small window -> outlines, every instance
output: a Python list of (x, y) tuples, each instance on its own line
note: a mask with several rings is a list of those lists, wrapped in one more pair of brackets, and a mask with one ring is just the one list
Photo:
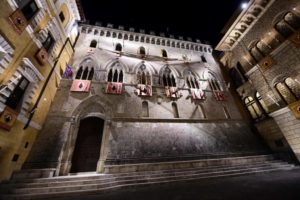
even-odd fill
[(172, 107), (174, 118), (179, 118), (179, 115), (177, 105), (174, 101), (172, 104)]
[(205, 57), (205, 56), (202, 55), (201, 58), (202, 62), (206, 63), (207, 61)]
[(28, 146), (29, 144), (29, 142), (26, 142), (24, 146), (25, 150)]
[(249, 96), (245, 98), (244, 102), (253, 119), (256, 119), (262, 116), (262, 113), (260, 109), (257, 104), (251, 96)]
[(49, 52), (53, 46), (55, 41), (51, 34), (49, 32), (48, 35), (46, 39), (42, 44), (44, 48), (45, 48), (47, 52)]
[(92, 48), (96, 48), (97, 44), (97, 41), (96, 40), (92, 40), (90, 44), (91, 49)]
[(59, 13), (59, 17), (62, 23), (63, 21), (64, 23), (65, 17), (62, 11)]
[(118, 42), (115, 48), (115, 50), (121, 52), (122, 50), (122, 45), (119, 43)]
[(142, 117), (149, 117), (149, 111), (148, 102), (147, 101), (143, 101), (142, 104)]
[(13, 158), (12, 159), (13, 162), (17, 162), (19, 158), (19, 154), (14, 154)]
[(167, 58), (168, 57), (167, 53), (165, 49), (162, 49), (161, 52), (163, 58)]
[(6, 102), (6, 105), (13, 109), (17, 109), (17, 108), (21, 102), (22, 99), (27, 87), (28, 87), (29, 83), (29, 82), (26, 78), (22, 76), (20, 80), (15, 88), (9, 97)]
[(30, 21), (38, 11), (38, 7), (35, 1), (33, 0), (18, 0), (17, 3), (19, 6), (23, 14), (28, 21)]
[(146, 55), (146, 51), (144, 47), (140, 47), (139, 49), (139, 53), (141, 56), (145, 56)]

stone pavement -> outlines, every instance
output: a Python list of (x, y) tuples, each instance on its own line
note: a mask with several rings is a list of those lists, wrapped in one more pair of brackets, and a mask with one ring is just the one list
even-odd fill
[(203, 200), (224, 200), (222, 199), (234, 200), (300, 200), (300, 169), (294, 169), (296, 170), (274, 172), (244, 176), (235, 177), (217, 178), (207, 180), (203, 180), (191, 182), (184, 182), (137, 187), (126, 189), (118, 189), (102, 194), (91, 196), (78, 196), (78, 198), (71, 198), (72, 200), (76, 199), (93, 200), (152, 200), (192, 200), (196, 199)]

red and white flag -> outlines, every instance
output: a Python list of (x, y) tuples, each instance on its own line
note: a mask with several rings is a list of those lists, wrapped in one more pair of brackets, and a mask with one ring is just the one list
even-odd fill
[(218, 101), (225, 101), (225, 95), (223, 91), (213, 91), (214, 93), (215, 99)]
[(122, 92), (122, 83), (114, 82), (108, 82), (107, 85), (106, 89), (106, 93), (111, 94), (121, 94)]
[(138, 86), (137, 92), (139, 96), (152, 96), (152, 86), (150, 85), (138, 84), (137, 88)]
[(190, 88), (192, 89), (190, 89), (193, 99), (204, 100), (206, 98), (205, 93), (203, 90), (199, 89)]
[(171, 87), (167, 86), (166, 88), (165, 86), (165, 93), (167, 97), (174, 98), (179, 98), (180, 95), (178, 91), (177, 87)]
[(91, 81), (89, 80), (77, 80), (77, 79), (73, 81), (70, 91), (81, 92), (89, 92), (90, 88)]

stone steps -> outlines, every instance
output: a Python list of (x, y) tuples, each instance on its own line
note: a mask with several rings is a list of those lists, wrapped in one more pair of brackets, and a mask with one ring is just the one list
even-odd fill
[(28, 188), (45, 187), (49, 187), (53, 185), (60, 186), (73, 185), (90, 184), (95, 182), (99, 183), (99, 181), (121, 180), (132, 177), (146, 177), (150, 176), (153, 177), (172, 174), (179, 175), (189, 173), (194, 174), (200, 172), (212, 173), (214, 172), (230, 170), (238, 170), (247, 167), (247, 169), (254, 167), (256, 168), (261, 167), (280, 167), (291, 166), (283, 162), (277, 161), (271, 161), (273, 162), (253, 164), (245, 166), (246, 165), (241, 165), (226, 167), (215, 166), (209, 167), (190, 168), (186, 169), (164, 170), (160, 171), (142, 172), (131, 173), (109, 174), (104, 174), (100, 175), (98, 174), (80, 177), (76, 176), (71, 177), (67, 176), (64, 176), (59, 179), (52, 179), (54, 178), (46, 179), (35, 179), (31, 182), (21, 183), (10, 183), (6, 184), (6, 188), (12, 185), (16, 188)]
[[(180, 181), (190, 181), (210, 178), (230, 176), (235, 176), (249, 174), (275, 171), (280, 170), (290, 170), (296, 167), (294, 165), (283, 162), (270, 159), (270, 156), (265, 156), (263, 160), (261, 156), (257, 157), (248, 158), (248, 163), (244, 162), (237, 164), (232, 164), (236, 162), (230, 162), (230, 165), (221, 165), (203, 166), (191, 168), (181, 168), (165, 170), (132, 172), (109, 174), (95, 174), (80, 176), (70, 176), (25, 180), (18, 180), (1, 185), (3, 199), (30, 199), (43, 198), (68, 197), (76, 196), (79, 194), (94, 194), (116, 188), (132, 187), (142, 185), (147, 185), (173, 182)], [(128, 166), (124, 165), (125, 169)], [(167, 163), (160, 163), (163, 165)], [(181, 166), (182, 162), (178, 165)], [(196, 161), (190, 161), (194, 163)]]

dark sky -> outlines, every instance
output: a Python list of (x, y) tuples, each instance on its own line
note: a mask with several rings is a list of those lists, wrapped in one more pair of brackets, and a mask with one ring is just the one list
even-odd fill
[(194, 39), (199, 39), (203, 42), (208, 41), (214, 46), (219, 42), (222, 37), (220, 33), (222, 29), (233, 14), (240, 6), (243, 0), (175, 0), (171, 1), (167, 0), (136, 1), (132, 0), (81, 0), (85, 15), (90, 24), (94, 24), (96, 21), (101, 22), (105, 27), (107, 23), (112, 23), (116, 29), (120, 25), (125, 26), (125, 30), (128, 30), (128, 27), (133, 27), (137, 30), (141, 29), (145, 29), (147, 34), (151, 29), (157, 33), (162, 32), (175, 35), (175, 39), (182, 35), (185, 38), (190, 37)]

